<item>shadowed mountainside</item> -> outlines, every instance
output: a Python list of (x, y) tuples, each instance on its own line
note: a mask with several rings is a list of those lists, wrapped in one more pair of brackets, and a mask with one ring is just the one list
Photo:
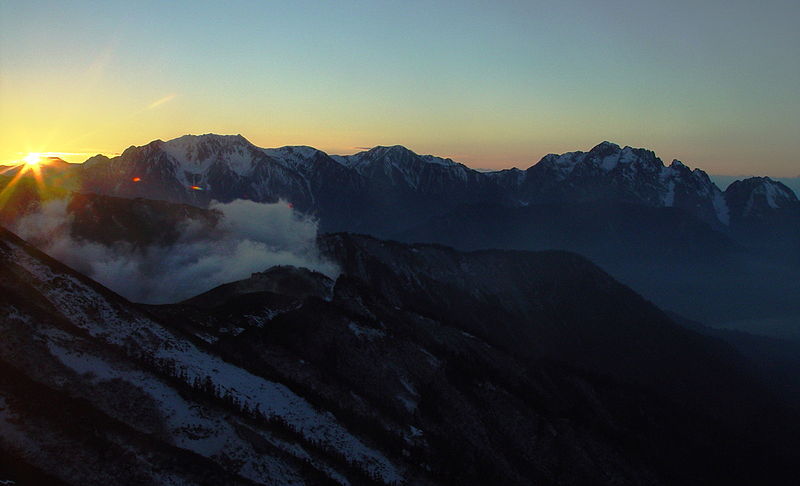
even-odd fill
[[(2, 239), (0, 374), (2, 453), (71, 484), (112, 477), (122, 485), (178, 479), (186, 483), (265, 484), (305, 483), (404, 484), (717, 484), (781, 483), (793, 453), (790, 413), (775, 404), (768, 389), (754, 381), (748, 364), (728, 346), (675, 325), (667, 316), (581, 257), (566, 253), (489, 252), (465, 253), (430, 245), (409, 246), (345, 234), (322, 236), (320, 246), (345, 272), (335, 282), (301, 269), (279, 267), (185, 303), (166, 306), (135, 306), (3, 232)], [(61, 410), (43, 405), (58, 400)]]

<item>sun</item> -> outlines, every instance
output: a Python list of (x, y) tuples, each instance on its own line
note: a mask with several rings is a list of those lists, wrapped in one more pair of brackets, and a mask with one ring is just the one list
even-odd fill
[(39, 164), (42, 158), (40, 154), (38, 153), (30, 153), (23, 158), (24, 162), (28, 165), (34, 165)]

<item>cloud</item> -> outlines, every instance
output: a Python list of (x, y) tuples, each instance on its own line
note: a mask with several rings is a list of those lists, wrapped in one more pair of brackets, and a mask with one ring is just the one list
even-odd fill
[(155, 101), (148, 105), (147, 110), (151, 110), (157, 108), (157, 107), (174, 99), (177, 95), (175, 94), (170, 94), (168, 95), (163, 97)]
[(66, 199), (45, 203), (40, 210), (19, 220), (14, 229), (22, 237), (52, 256), (133, 301), (156, 304), (178, 302), (224, 283), (242, 279), (276, 265), (291, 265), (313, 269), (332, 277), (338, 276), (338, 267), (320, 257), (316, 246), (317, 222), (296, 212), (285, 203), (266, 204), (240, 200), (229, 203), (212, 203), (211, 208), (219, 211), (224, 216), (214, 229), (196, 220), (187, 220), (179, 223), (179, 237), (173, 244), (136, 247), (125, 241), (111, 245), (77, 238), (72, 235), (73, 216), (69, 213)]

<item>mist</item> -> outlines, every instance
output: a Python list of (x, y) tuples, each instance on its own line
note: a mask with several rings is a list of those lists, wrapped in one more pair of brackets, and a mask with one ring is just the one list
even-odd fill
[(317, 221), (295, 211), (285, 203), (259, 203), (243, 200), (226, 203), (212, 203), (210, 209), (218, 211), (223, 216), (214, 228), (191, 218), (179, 223), (177, 241), (168, 245), (135, 246), (127, 242), (106, 244), (75, 237), (72, 230), (73, 216), (68, 212), (68, 200), (56, 200), (44, 204), (39, 211), (20, 218), (14, 228), (16, 233), (53, 257), (95, 280), (132, 301), (153, 304), (178, 302), (225, 283), (242, 279), (276, 265), (290, 265), (312, 269), (334, 278), (339, 274), (336, 265), (321, 258), (316, 245)]

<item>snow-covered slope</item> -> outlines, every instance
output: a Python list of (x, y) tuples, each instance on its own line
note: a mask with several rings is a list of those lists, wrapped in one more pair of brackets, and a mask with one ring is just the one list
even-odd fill
[[(282, 384), (254, 374), (225, 361), (186, 336), (169, 329), (108, 290), (39, 253), (0, 228), (0, 281), (2, 285), (0, 361), (24, 371), (40, 388), (90, 401), (94, 412), (125, 425), (122, 434), (143, 433), (163, 446), (192, 452), (204, 466), (224, 470), (234, 484), (246, 479), (262, 484), (306, 483), (316, 474), (346, 485), (348, 475), (358, 471), (388, 485), (403, 480), (402, 469), (342, 426), (330, 413), (319, 409)], [(58, 438), (71, 431), (50, 431), (55, 435), (33, 434), (17, 424), (27, 413), (16, 404), (0, 413), (0, 447), (13, 449), (27, 461), (45, 469), (69, 474), (56, 465), (64, 459), (52, 454), (49, 441), (72, 443), (82, 437)], [(147, 447), (130, 439), (123, 440), (134, 461), (150, 452)], [(169, 474), (155, 470), (149, 471), (151, 484), (167, 484)], [(196, 484), (183, 471), (174, 470), (176, 484)], [(139, 404), (139, 410), (120, 404), (126, 399)], [(33, 416), (31, 422), (45, 419)], [(114, 467), (113, 460), (104, 467)], [(61, 477), (68, 482), (75, 477)], [(100, 470), (100, 476), (111, 471)]]
[(253, 169), (253, 158), (252, 145), (240, 135), (231, 136), (191, 135), (186, 135), (166, 142), (162, 146), (162, 150), (170, 155), (176, 163), (176, 172), (180, 173), (185, 172), (192, 174), (201, 174), (208, 171), (213, 163), (221, 163), (237, 175), (245, 176)]
[(794, 192), (784, 184), (766, 177), (754, 177), (736, 181), (726, 188), (724, 196), (731, 213), (730, 231), (740, 241), (750, 247), (760, 249), (782, 261), (783, 265), (800, 265), (800, 202)]
[(728, 204), (734, 211), (735, 217), (739, 219), (751, 218), (778, 210), (798, 207), (798, 198), (791, 189), (782, 183), (766, 177), (754, 177), (734, 182), (725, 190), (725, 198)]

